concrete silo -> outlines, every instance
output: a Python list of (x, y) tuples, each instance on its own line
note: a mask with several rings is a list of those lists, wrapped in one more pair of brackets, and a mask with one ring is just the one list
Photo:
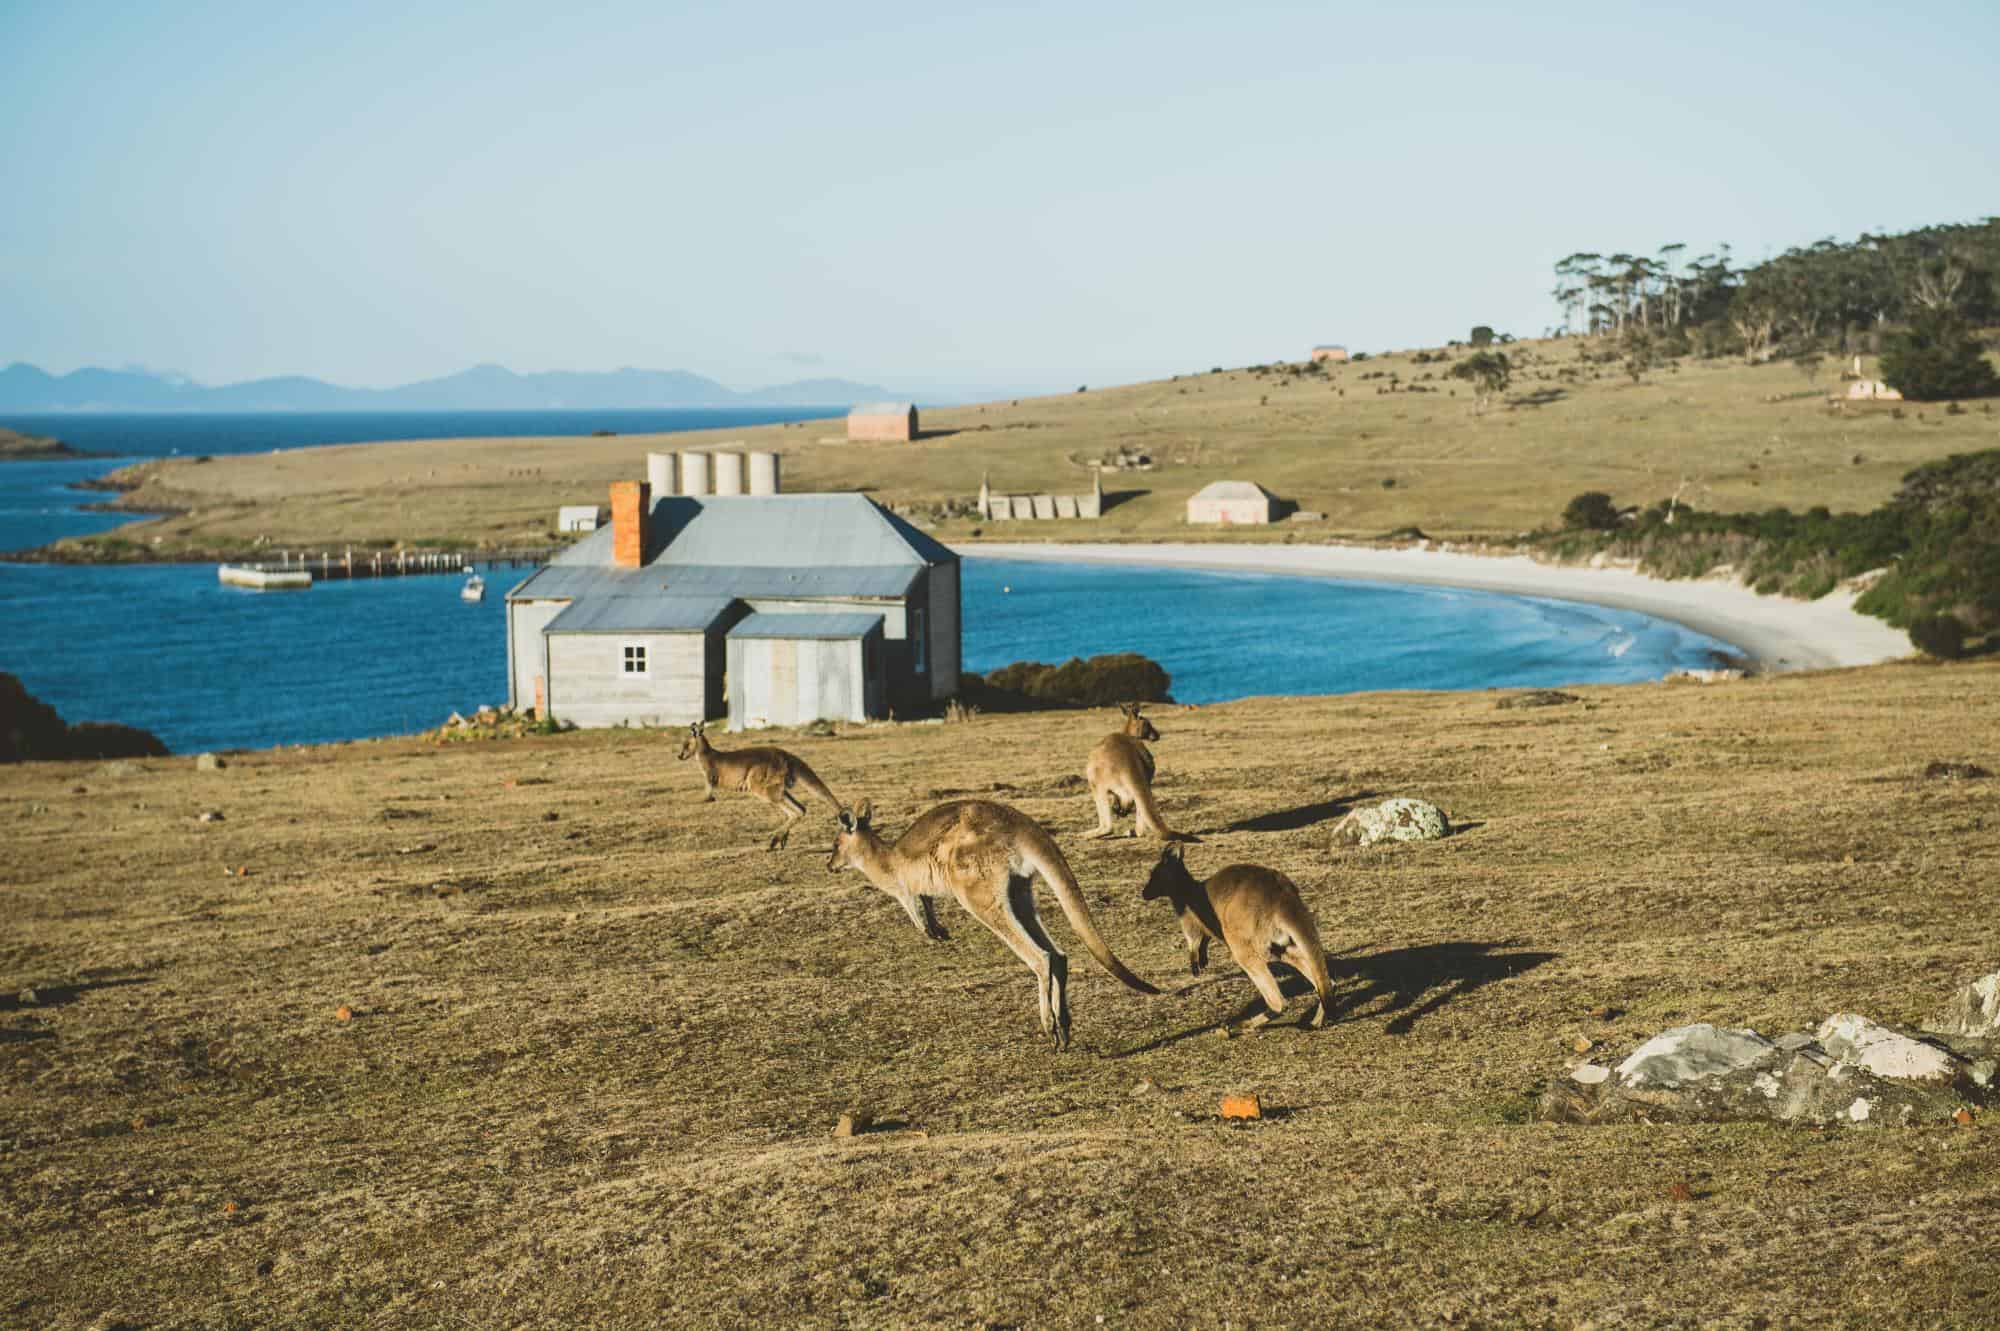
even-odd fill
[(779, 455), (772, 451), (753, 451), (748, 454), (749, 484), (749, 493), (753, 495), (774, 495), (780, 493), (780, 470)]
[(715, 452), (713, 456), (714, 475), (714, 493), (719, 496), (742, 495), (745, 491), (745, 474), (744, 455), (739, 452)]
[(710, 481), (710, 454), (700, 451), (684, 451), (679, 454), (681, 479), (679, 494), (687, 496), (700, 496), (709, 493)]
[(676, 478), (675, 455), (670, 452), (648, 452), (647, 457), (647, 477), (652, 496), (665, 497), (676, 493)]

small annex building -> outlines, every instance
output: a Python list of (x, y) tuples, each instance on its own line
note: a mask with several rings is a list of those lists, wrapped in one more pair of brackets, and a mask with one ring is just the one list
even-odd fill
[(928, 709), (957, 691), (960, 650), (959, 560), (953, 552), (861, 494), (654, 496), (643, 482), (613, 484), (611, 521), (523, 580), (506, 594), (510, 702), (580, 726), (675, 725), (727, 716), (737, 730), (827, 719), (864, 720)]
[(601, 512), (597, 505), (571, 505), (559, 507), (557, 530), (562, 533), (591, 532), (596, 530), (600, 522)]
[(1281, 501), (1252, 481), (1215, 481), (1204, 487), (1188, 500), (1187, 522), (1191, 524), (1265, 524), (1277, 520)]
[(1310, 362), (1330, 362), (1341, 363), (1349, 360), (1349, 352), (1345, 346), (1336, 344), (1318, 344), (1311, 349)]
[(913, 403), (901, 402), (864, 405), (853, 408), (847, 417), (847, 438), (852, 441), (912, 441), (919, 435), (919, 412)]

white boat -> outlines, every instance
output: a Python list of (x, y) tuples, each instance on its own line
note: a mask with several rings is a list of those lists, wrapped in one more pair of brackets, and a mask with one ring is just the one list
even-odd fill
[(461, 589), (461, 599), (468, 602), (477, 602), (482, 601), (485, 593), (485, 586), (482, 578), (475, 573), (469, 576)]

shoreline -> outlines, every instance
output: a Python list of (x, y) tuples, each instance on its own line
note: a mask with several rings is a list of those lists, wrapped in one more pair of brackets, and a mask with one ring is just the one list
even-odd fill
[(1857, 594), (1840, 589), (1814, 602), (1762, 595), (1734, 582), (1658, 579), (1626, 569), (1544, 564), (1523, 555), (1496, 556), (1427, 549), (1339, 545), (1132, 544), (975, 542), (952, 547), (961, 556), (1094, 564), (1125, 564), (1437, 586), (1571, 601), (1643, 613), (1687, 627), (1732, 645), (1761, 671), (1785, 671), (1870, 665), (1911, 655), (1915, 650), (1902, 630), (1852, 609)]

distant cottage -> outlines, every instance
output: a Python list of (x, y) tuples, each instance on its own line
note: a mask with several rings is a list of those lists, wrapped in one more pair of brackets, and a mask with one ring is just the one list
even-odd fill
[(960, 659), (959, 560), (954, 553), (861, 494), (832, 494), (653, 497), (646, 483), (620, 482), (611, 487), (612, 521), (553, 559), (506, 595), (510, 701), (580, 725), (675, 725), (727, 715), (732, 728), (798, 724), (820, 718), (860, 720), (922, 710), (956, 692)]
[(1276, 520), (1281, 501), (1257, 484), (1245, 481), (1215, 481), (1188, 499), (1187, 520), (1190, 524), (1265, 524)]
[(1345, 362), (1349, 360), (1349, 353), (1346, 347), (1339, 345), (1323, 344), (1312, 347), (1310, 358), (1311, 362)]
[(850, 411), (847, 421), (847, 438), (858, 441), (910, 441), (918, 437), (919, 421), (917, 408), (911, 403), (883, 403), (855, 407)]

